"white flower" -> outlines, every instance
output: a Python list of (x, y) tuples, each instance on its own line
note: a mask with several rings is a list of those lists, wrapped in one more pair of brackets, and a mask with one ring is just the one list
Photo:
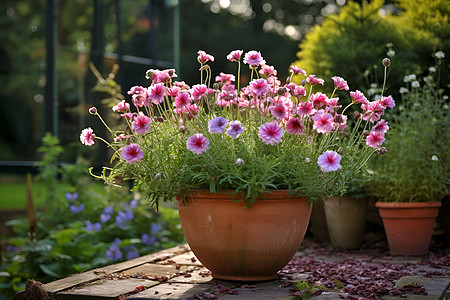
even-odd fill
[(414, 74), (409, 74), (411, 75), (406, 75), (403, 80), (405, 83), (410, 82), (416, 80), (416, 75)]
[(391, 49), (387, 51), (387, 56), (391, 57), (395, 56), (395, 51)]
[(430, 67), (429, 70), (429, 72), (436, 72), (436, 68), (434, 67)]
[(439, 59), (441, 59), (445, 57), (445, 53), (442, 51), (438, 51), (435, 53), (435, 57)]
[(409, 92), (409, 90), (407, 88), (403, 87), (402, 86), (399, 90), (399, 91), (401, 94), (405, 94)]
[(420, 83), (417, 81), (413, 81), (411, 84), (412, 87), (415, 88), (419, 88), (420, 87)]
[(431, 159), (434, 161), (439, 161), (439, 158), (435, 155), (433, 155)]

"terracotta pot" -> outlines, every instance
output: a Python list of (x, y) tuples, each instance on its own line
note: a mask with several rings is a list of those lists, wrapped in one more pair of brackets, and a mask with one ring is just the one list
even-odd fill
[(186, 204), (178, 200), (178, 206), (181, 224), (187, 241), (193, 252), (202, 264), (212, 272), (212, 276), (218, 279), (245, 281), (262, 281), (276, 278), (277, 272), (289, 262), (299, 247), (304, 237), (311, 215), (311, 208), (304, 197), (296, 198), (288, 195), (287, 191), (276, 191), (264, 195), (264, 199), (258, 199), (251, 208), (244, 208), (242, 203), (234, 203), (229, 193), (212, 194), (206, 190), (195, 190)]
[(383, 222), (387, 237), (391, 255), (423, 255), (427, 253), (431, 242), (432, 232), (441, 202), (402, 203), (395, 203), (375, 202)]
[(316, 203), (318, 202), (314, 203), (313, 202), (313, 207), (311, 216), (310, 225), (310, 226), (313, 236), (316, 241), (322, 242), (326, 242), (329, 240), (329, 236), (326, 219), (325, 215), (324, 206), (322, 203)]
[(342, 197), (337, 197), (329, 198), (324, 201), (324, 208), (330, 241), (333, 248), (340, 249), (357, 249), (361, 247), (362, 243), (366, 220), (367, 206), (367, 199), (363, 198), (355, 198), (347, 196)]

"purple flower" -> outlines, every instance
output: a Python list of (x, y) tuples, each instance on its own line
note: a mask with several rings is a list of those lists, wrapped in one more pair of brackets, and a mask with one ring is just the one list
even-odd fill
[(241, 122), (236, 120), (237, 121), (231, 121), (229, 124), (229, 128), (226, 133), (227, 134), (235, 139), (239, 137), (240, 134), (244, 131), (244, 127), (242, 127), (242, 123)]
[(80, 204), (79, 206), (73, 205), (70, 206), (70, 211), (73, 213), (78, 213), (84, 210), (85, 206), (84, 204)]
[(158, 223), (152, 223), (151, 228), (151, 234), (155, 234), (156, 233), (162, 229), (162, 224)]
[(127, 252), (126, 259), (129, 260), (140, 257), (140, 255), (138, 251), (136, 250), (129, 250), (131, 251)]
[(228, 120), (222, 117), (218, 117), (214, 119), (213, 119), (208, 122), (209, 127), (209, 131), (211, 134), (218, 133), (223, 133), (228, 122)]
[(65, 196), (68, 201), (72, 201), (77, 199), (79, 197), (78, 193), (74, 192), (75, 193), (66, 193)]
[(321, 168), (323, 172), (336, 171), (342, 168), (340, 164), (341, 157), (337, 152), (328, 150), (318, 157), (318, 164)]
[(122, 157), (128, 162), (126, 163), (132, 164), (135, 162), (142, 160), (144, 156), (143, 152), (138, 144), (136, 144), (132, 143), (132, 144), (125, 146), (122, 150)]
[(204, 152), (208, 148), (209, 144), (209, 141), (203, 134), (197, 133), (187, 139), (187, 149), (191, 150), (192, 152), (196, 154), (200, 154)]
[(119, 248), (117, 244), (112, 243), (110, 247), (105, 253), (107, 257), (108, 258), (112, 261), (118, 260), (122, 258), (123, 256), (123, 255)]
[(91, 231), (100, 231), (102, 227), (100, 223), (96, 223), (92, 224), (90, 221), (86, 221), (86, 230)]
[(238, 158), (235, 163), (237, 165), (243, 165), (244, 164), (244, 160), (240, 158)]
[(7, 245), (9, 246), (6, 247), (6, 251), (10, 253), (12, 253), (19, 252), (20, 250), (20, 248), (16, 246)]
[(109, 207), (105, 207), (103, 211), (104, 214), (111, 215), (114, 213), (114, 207), (112, 206), (107, 206)]
[(283, 129), (275, 122), (269, 122), (260, 126), (259, 129), (258, 135), (261, 139), (264, 142), (268, 145), (269, 144), (273, 145), (280, 142), (284, 133)]
[(144, 234), (141, 236), (141, 240), (143, 244), (148, 245), (153, 245), (156, 241), (156, 237), (154, 236), (152, 236), (148, 234)]
[(132, 199), (134, 200), (131, 200), (129, 204), (130, 204), (130, 208), (137, 208), (139, 204), (139, 201), (136, 199)]
[(103, 224), (107, 222), (107, 221), (111, 219), (111, 215), (107, 214), (104, 214), (104, 213), (100, 215), (100, 223)]

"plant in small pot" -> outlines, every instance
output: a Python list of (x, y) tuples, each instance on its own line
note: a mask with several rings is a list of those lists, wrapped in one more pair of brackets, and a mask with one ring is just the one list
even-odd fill
[[(301, 244), (310, 219), (312, 202), (342, 194), (348, 181), (362, 170), (373, 153), (379, 152), (384, 138), (384, 121), (380, 119), (386, 108), (395, 106), (392, 97), (383, 97), (371, 103), (359, 90), (350, 92), (345, 79), (333, 77), (334, 91), (331, 97), (313, 90), (315, 86), (324, 84), (324, 80), (309, 74), (297, 66), (290, 66), (291, 75), (283, 84), (277, 77), (277, 70), (266, 64), (260, 52), (236, 50), (227, 55), (229, 61), (237, 65), (237, 76), (221, 73), (214, 78), (211, 67), (214, 57), (200, 50), (197, 59), (200, 65), (200, 83), (190, 86), (176, 79), (175, 70), (149, 70), (146, 75), (150, 82), (149, 87), (135, 86), (128, 92), (132, 101), (120, 100), (112, 109), (123, 117), (124, 127), (111, 128), (105, 123), (111, 134), (112, 143), (95, 135), (90, 127), (83, 130), (79, 139), (86, 145), (93, 145), (97, 139), (106, 143), (114, 151), (110, 166), (104, 168), (101, 175), (92, 174), (112, 186), (131, 179), (135, 188), (150, 198), (157, 207), (159, 201), (177, 199), (181, 224), (187, 241), (196, 256), (215, 278), (249, 281), (274, 279), (278, 270), (287, 264)], [(250, 82), (244, 87), (240, 79), (242, 62), (248, 67)], [(356, 106), (362, 118), (350, 119), (344, 114), (350, 106)], [(351, 103), (343, 108), (339, 103), (339, 95), (350, 95)], [(302, 74), (305, 78), (300, 86), (290, 81), (293, 74)], [(92, 107), (89, 112), (103, 121), (96, 108)], [(363, 129), (372, 131), (367, 136)]]
[[(388, 124), (393, 127), (390, 131), (390, 137), (385, 144), (389, 151), (380, 159), (374, 159), (371, 166), (374, 175), (371, 179), (368, 186), (371, 193), (379, 199), (376, 205), (382, 218), (392, 255), (422, 255), (428, 252), (436, 217), (441, 205), (441, 199), (448, 194), (450, 173), (449, 168), (449, 120), (447, 98), (436, 85), (434, 78), (437, 69), (433, 67), (429, 69), (429, 74), (421, 83), (414, 74), (405, 76), (404, 80), (408, 87), (402, 88), (402, 103), (398, 112)], [(443, 53), (438, 51), (435, 56), (439, 60)]]
[(346, 194), (342, 196), (331, 197), (324, 200), (324, 210), (328, 232), (330, 240), (331, 246), (336, 249), (356, 249), (360, 248), (363, 242), (363, 237), (365, 228), (368, 203), (365, 190), (364, 181), (366, 180), (364, 174), (360, 174), (349, 182)]

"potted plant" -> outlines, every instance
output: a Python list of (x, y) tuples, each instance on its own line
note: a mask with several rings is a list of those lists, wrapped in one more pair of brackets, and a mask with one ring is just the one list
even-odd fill
[[(380, 200), (376, 204), (383, 221), (392, 255), (421, 255), (427, 253), (432, 235), (432, 231), (441, 203), (441, 199), (448, 194), (449, 178), (450, 178), (448, 157), (449, 141), (449, 125), (448, 105), (445, 100), (448, 99), (436, 85), (433, 74), (436, 73), (437, 68), (430, 68), (430, 75), (424, 78), (424, 82), (420, 82), (415, 75), (406, 75), (404, 80), (408, 87), (400, 90), (402, 94), (402, 103), (398, 114), (392, 117), (389, 125), (394, 127), (390, 132), (390, 138), (386, 143), (389, 151), (381, 160), (375, 159), (372, 165), (374, 175), (369, 182), (369, 190)], [(435, 54), (439, 60), (440, 52)]]
[[(181, 223), (188, 243), (196, 256), (217, 278), (239, 280), (265, 280), (275, 278), (277, 271), (289, 262), (303, 239), (311, 213), (311, 202), (344, 193), (347, 182), (363, 169), (373, 153), (381, 151), (385, 132), (381, 118), (386, 108), (395, 106), (392, 97), (383, 97), (371, 103), (360, 91), (350, 92), (351, 103), (344, 108), (340, 105), (338, 93), (346, 93), (349, 89), (345, 80), (337, 76), (333, 77), (334, 91), (330, 97), (320, 92), (313, 92), (315, 86), (324, 84), (324, 80), (309, 74), (297, 66), (290, 66), (291, 75), (282, 85), (274, 68), (266, 64), (260, 52), (236, 50), (227, 55), (229, 61), (237, 64), (237, 76), (221, 73), (214, 78), (210, 65), (215, 57), (199, 50), (197, 59), (200, 65), (200, 83), (192, 86), (177, 80), (175, 70), (148, 70), (146, 75), (150, 82), (149, 87), (135, 86), (129, 92), (131, 103), (121, 99), (112, 109), (123, 117), (125, 126), (118, 129), (108, 127), (94, 106), (89, 112), (99, 117), (111, 133), (112, 143), (95, 135), (90, 127), (83, 130), (79, 139), (84, 145), (93, 145), (96, 139), (103, 140), (114, 152), (111, 161), (112, 165), (104, 168), (101, 175), (92, 174), (113, 186), (127, 180), (133, 180), (134, 188), (140, 190), (157, 205), (159, 201), (177, 199)], [(246, 86), (241, 86), (241, 61), (249, 67), (250, 81)], [(350, 106), (357, 106), (360, 112), (353, 124), (345, 113)], [(290, 80), (294, 74), (306, 77), (300, 85)], [(385, 66), (391, 63), (386, 59)]]

